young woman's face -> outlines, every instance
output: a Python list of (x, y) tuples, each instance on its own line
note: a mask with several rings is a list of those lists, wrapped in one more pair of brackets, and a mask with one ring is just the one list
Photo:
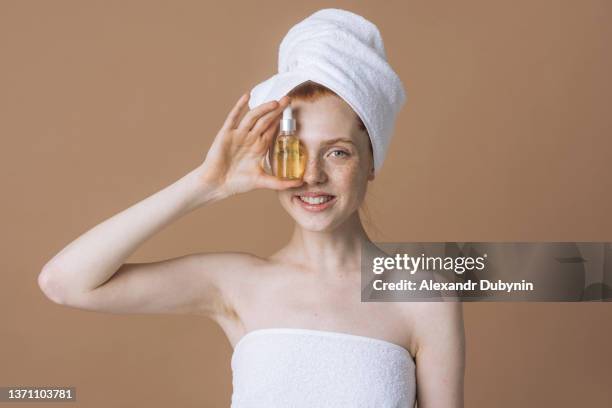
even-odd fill
[[(365, 196), (368, 180), (374, 180), (373, 163), (367, 133), (359, 128), (354, 112), (345, 101), (334, 95), (326, 95), (313, 102), (297, 100), (291, 102), (294, 117), (297, 123), (297, 133), (307, 152), (307, 162), (303, 179), (304, 183), (299, 187), (278, 192), (280, 203), (302, 228), (315, 231), (331, 231), (348, 219), (350, 215), (357, 211)], [(276, 171), (274, 160), (271, 156), (274, 171)], [(318, 204), (321, 199), (330, 201)]]

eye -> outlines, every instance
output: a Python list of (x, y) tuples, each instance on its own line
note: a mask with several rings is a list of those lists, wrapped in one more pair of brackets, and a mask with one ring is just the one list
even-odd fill
[(339, 158), (349, 156), (349, 153), (343, 150), (335, 149), (329, 153), (331, 156), (335, 158)]

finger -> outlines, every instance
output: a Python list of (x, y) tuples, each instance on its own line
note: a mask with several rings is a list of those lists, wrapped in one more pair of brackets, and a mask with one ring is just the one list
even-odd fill
[(275, 109), (278, 105), (277, 101), (274, 100), (260, 105), (247, 113), (240, 123), (237, 129), (248, 131), (252, 129), (256, 121), (263, 115), (270, 111)]
[(274, 123), (280, 123), (280, 116), (285, 108), (289, 105), (290, 99), (286, 96), (285, 96), (279, 100), (278, 107), (274, 110), (267, 113), (258, 119), (251, 132), (259, 136), (263, 134)]
[(278, 108), (269, 112), (259, 118), (252, 129), (251, 129), (250, 133), (259, 137), (266, 131), (276, 123), (280, 124), (280, 119), (284, 108)]
[(224, 128), (228, 129), (232, 129), (236, 127), (244, 107), (246, 106), (246, 102), (250, 99), (250, 93), (248, 92), (241, 96), (228, 115), (223, 125)]
[(275, 136), (279, 134), (280, 130), (280, 121), (277, 121), (274, 123), (269, 127), (264, 132), (261, 137), (261, 142), (267, 149), (272, 144), (275, 137)]
[(304, 183), (302, 179), (290, 180), (285, 180), (277, 178), (277, 177), (265, 174), (261, 176), (259, 184), (262, 188), (266, 188), (276, 190), (283, 190), (291, 188), (295, 188), (300, 186)]

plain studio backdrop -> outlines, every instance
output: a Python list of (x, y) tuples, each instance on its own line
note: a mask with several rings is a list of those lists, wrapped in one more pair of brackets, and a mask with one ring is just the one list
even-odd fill
[[(241, 94), (276, 72), (278, 44), (290, 27), (322, 7), (338, 7), (357, 12), (379, 25), (389, 60), (405, 84), (408, 102), (399, 116), (390, 153), (367, 198), (371, 221), (366, 227), (377, 241), (612, 241), (611, 133), (612, 3), (605, 1), (373, 1), (351, 2), (49, 1), (1, 1), (0, 6), (0, 95), (2, 247), (0, 386), (76, 386), (78, 402), (69, 407), (147, 406), (228, 407), (231, 393), (230, 346), (220, 328), (207, 319), (183, 316), (102, 314), (57, 306), (44, 297), (35, 281), (42, 265), (69, 242), (98, 223), (177, 180), (200, 163), (228, 112)], [(521, 303), (465, 304), (467, 346), (466, 407), (605, 406), (609, 401), (612, 378), (612, 303)], [(148, 262), (198, 251), (242, 250), (266, 256), (288, 240), (292, 223), (271, 191), (256, 191), (196, 210), (149, 239), (128, 261)]]

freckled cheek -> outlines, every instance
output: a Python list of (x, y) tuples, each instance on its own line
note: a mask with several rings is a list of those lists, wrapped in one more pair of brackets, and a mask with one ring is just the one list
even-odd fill
[(350, 163), (346, 162), (338, 165), (334, 165), (332, 169), (329, 170), (328, 174), (332, 175), (333, 182), (344, 191), (354, 193), (358, 193), (363, 183), (363, 177), (360, 173), (359, 163), (355, 162)]

